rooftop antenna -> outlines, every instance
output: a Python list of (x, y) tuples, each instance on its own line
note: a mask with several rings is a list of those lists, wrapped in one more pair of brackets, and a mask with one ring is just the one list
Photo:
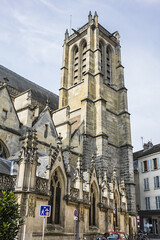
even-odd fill
[(143, 147), (143, 137), (141, 137), (142, 143), (142, 149)]
[(72, 23), (72, 15), (70, 15), (70, 36), (71, 34), (71, 29), (72, 25), (71, 27)]

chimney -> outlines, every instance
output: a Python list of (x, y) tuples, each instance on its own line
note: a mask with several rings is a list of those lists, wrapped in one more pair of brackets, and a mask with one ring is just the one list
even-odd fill
[(148, 143), (144, 143), (143, 147), (144, 151), (148, 150), (153, 147), (153, 145), (151, 141), (148, 141)]

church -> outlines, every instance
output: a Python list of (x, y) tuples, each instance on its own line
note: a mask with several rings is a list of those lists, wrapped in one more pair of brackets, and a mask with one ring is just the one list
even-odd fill
[[(102, 234), (108, 231), (122, 231), (131, 235), (135, 233), (137, 228), (136, 217), (135, 191), (130, 124), (130, 115), (128, 111), (127, 92), (124, 81), (124, 68), (121, 61), (121, 49), (118, 31), (111, 33), (98, 23), (98, 16), (96, 12), (93, 17), (90, 11), (87, 23), (77, 30), (73, 30), (73, 34), (69, 35), (66, 29), (63, 47), (63, 56), (61, 72), (61, 81), (59, 93), (59, 97), (53, 93), (39, 86), (4, 67), (0, 65), (0, 190), (14, 190), (21, 208), (20, 209), (21, 216), (25, 221), (19, 233), (19, 239), (24, 240), (32, 239), (37, 240), (42, 239), (43, 225), (43, 217), (40, 217), (40, 206), (51, 205), (51, 213), (45, 222), (45, 239), (82, 239), (93, 240), (98, 234)], [(78, 215), (74, 218), (75, 209)]]

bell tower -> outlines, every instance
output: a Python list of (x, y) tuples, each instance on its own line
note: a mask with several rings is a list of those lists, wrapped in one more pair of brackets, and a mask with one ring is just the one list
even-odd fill
[(59, 109), (52, 115), (58, 131), (62, 133), (63, 139), (63, 144), (72, 149), (72, 155), (81, 154), (83, 157), (83, 168), (86, 170), (90, 162), (91, 157), (94, 153), (96, 168), (103, 172), (106, 171), (110, 179), (114, 168), (116, 168), (119, 179), (124, 178), (128, 194), (128, 209), (135, 213), (135, 193), (133, 169), (132, 149), (130, 127), (130, 114), (128, 113), (127, 94), (127, 90), (124, 84), (124, 68), (121, 62), (121, 50), (119, 38), (119, 33), (116, 31), (111, 33), (98, 23), (98, 14), (95, 12), (94, 17), (89, 11), (88, 22), (83, 26), (77, 30), (73, 29), (74, 33), (70, 36), (67, 29), (63, 47), (63, 59), (61, 71), (61, 84), (59, 94)]

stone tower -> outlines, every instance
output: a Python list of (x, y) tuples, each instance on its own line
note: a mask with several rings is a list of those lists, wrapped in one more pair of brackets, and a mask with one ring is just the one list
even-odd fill
[[(63, 140), (63, 144), (66, 148), (71, 150), (72, 155), (72, 159), (80, 153), (83, 157), (83, 167), (85, 171), (90, 163), (91, 157), (94, 153), (96, 168), (101, 171), (102, 177), (106, 171), (109, 179), (115, 167), (119, 181), (124, 179), (127, 191), (128, 199), (128, 210), (135, 213), (135, 188), (134, 183), (132, 151), (130, 125), (130, 115), (128, 111), (127, 100), (127, 90), (124, 84), (124, 68), (121, 63), (121, 52), (118, 32), (110, 33), (98, 23), (98, 16), (96, 11), (93, 18), (91, 12), (88, 14), (88, 22), (84, 26), (77, 30), (73, 29), (74, 33), (70, 37), (66, 29), (63, 51), (63, 61), (61, 71), (61, 84), (59, 98), (59, 109), (54, 112), (53, 119), (57, 127), (57, 131), (62, 133)], [(73, 159), (72, 165), (76, 164)]]

